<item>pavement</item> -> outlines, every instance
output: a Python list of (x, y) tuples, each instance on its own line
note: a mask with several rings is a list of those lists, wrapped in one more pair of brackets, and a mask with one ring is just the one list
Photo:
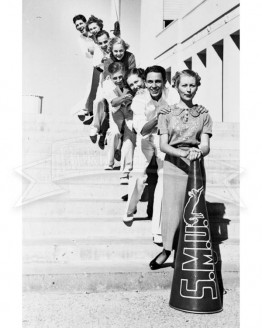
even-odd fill
[(175, 310), (169, 307), (170, 289), (139, 291), (121, 291), (94, 293), (77, 293), (25, 292), (23, 296), (23, 328), (114, 328), (128, 328), (132, 327), (143, 328), (178, 328), (183, 327), (201, 328), (218, 327), (232, 328), (240, 326), (239, 317), (239, 285), (237, 281), (230, 286), (233, 288), (225, 288), (225, 293), (223, 303), (223, 311), (215, 314), (193, 314)]

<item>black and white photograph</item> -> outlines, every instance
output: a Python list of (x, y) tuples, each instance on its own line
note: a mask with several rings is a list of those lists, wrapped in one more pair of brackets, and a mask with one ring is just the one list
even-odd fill
[[(21, 218), (16, 230), (21, 239), (19, 260), (21, 265), (18, 297), (21, 301), (20, 323), (22, 328), (151, 328), (240, 327), (240, 240), (240, 217), (249, 207), (240, 194), (240, 179), (250, 171), (240, 163), (240, 111), (242, 90), (240, 86), (240, 0), (22, 0), (20, 18), (22, 82), (19, 111), (21, 130), (21, 163), (11, 160), (13, 174), (22, 187), (14, 192), (11, 206)], [(250, 113), (249, 120), (257, 120)]]

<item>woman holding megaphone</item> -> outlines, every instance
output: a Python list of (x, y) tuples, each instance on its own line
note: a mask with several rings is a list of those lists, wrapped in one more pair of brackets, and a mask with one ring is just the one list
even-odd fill
[[(158, 132), (160, 135), (160, 150), (166, 154), (164, 164), (164, 185), (162, 207), (162, 220), (161, 226), (163, 242), (163, 250), (149, 264), (152, 270), (160, 268), (170, 255), (172, 250), (176, 248), (176, 242), (174, 238), (182, 218), (189, 167), (190, 161), (206, 156), (210, 150), (210, 145), (209, 140), (212, 135), (212, 120), (208, 112), (201, 113), (196, 109), (200, 106), (193, 104), (193, 99), (200, 85), (200, 76), (195, 72), (191, 70), (184, 70), (176, 73), (172, 80), (180, 96), (180, 101), (171, 107), (171, 113), (164, 115), (160, 114), (158, 121)], [(203, 160), (201, 160), (202, 170), (204, 176), (204, 169)]]

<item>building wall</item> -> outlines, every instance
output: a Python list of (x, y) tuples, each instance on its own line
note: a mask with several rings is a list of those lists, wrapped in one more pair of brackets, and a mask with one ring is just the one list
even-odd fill
[(172, 20), (176, 19), (180, 17), (186, 13), (192, 8), (204, 0), (164, 0), (163, 4), (164, 8), (163, 17), (165, 19)]
[(155, 50), (156, 42), (155, 37), (157, 33), (159, 33), (163, 28), (163, 0), (141, 0), (141, 13), (140, 20), (141, 24), (140, 33), (140, 61), (139, 66), (144, 68), (153, 64), (154, 64), (154, 59), (156, 48)]
[[(113, 0), (51, 0), (47, 1), (39, 0), (23, 0), (23, 88), (24, 102), (31, 103), (23, 108), (31, 108), (33, 103), (38, 104), (38, 99), (34, 97), (28, 101), (28, 95), (40, 95), (44, 97), (43, 102), (43, 113), (53, 113), (70, 114), (80, 109), (84, 106), (88, 92), (89, 80), (92, 73), (92, 61), (85, 58), (81, 52), (78, 42), (79, 36), (72, 21), (73, 17), (78, 14), (82, 14), (88, 17), (92, 14), (103, 19), (105, 29), (109, 30), (113, 29), (115, 8)], [(140, 0), (121, 0), (121, 24), (122, 36), (130, 45), (130, 50), (134, 53), (139, 61)], [(37, 111), (39, 105), (35, 105)]]
[(130, 45), (130, 51), (134, 53), (137, 63), (141, 62), (140, 61), (140, 45), (138, 41), (140, 32), (140, 16), (141, 2), (144, 0), (121, 0), (120, 15), (121, 35), (126, 42)]
[(175, 71), (187, 68), (195, 70), (199, 73), (202, 78), (202, 83), (196, 96), (196, 102), (201, 103), (209, 109), (214, 121), (239, 122), (239, 22), (239, 0), (205, 0), (187, 14), (176, 20), (156, 36), (155, 57), (155, 63), (161, 65), (167, 69), (171, 68), (171, 75), (173, 76)]
[(144, 67), (151, 65), (155, 62), (154, 58), (160, 42), (156, 43), (156, 35), (160, 33), (164, 30), (164, 20), (175, 20), (182, 15), (204, 0), (141, 0), (140, 31), (140, 59), (139, 66)]

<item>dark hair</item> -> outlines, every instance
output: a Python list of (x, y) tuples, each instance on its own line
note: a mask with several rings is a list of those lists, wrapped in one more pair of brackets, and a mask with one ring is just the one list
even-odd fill
[(96, 35), (96, 40), (99, 36), (100, 38), (102, 35), (106, 35), (109, 39), (109, 33), (108, 32), (104, 30), (100, 30)]
[(108, 49), (111, 54), (112, 52), (113, 46), (116, 44), (121, 44), (124, 48), (125, 52), (129, 47), (129, 46), (122, 38), (118, 37), (115, 37), (111, 39), (108, 45)]
[(161, 66), (155, 65), (153, 66), (147, 67), (145, 71), (145, 79), (146, 79), (148, 74), (153, 72), (154, 73), (160, 73), (162, 76), (164, 83), (166, 82), (166, 72), (164, 68)]
[(88, 20), (86, 24), (86, 31), (89, 32), (89, 30), (88, 26), (93, 23), (95, 23), (99, 26), (102, 31), (103, 27), (103, 20), (102, 20), (98, 18), (93, 15), (91, 15)]
[(109, 74), (115, 74), (117, 72), (121, 71), (125, 72), (125, 68), (123, 64), (124, 63), (118, 62), (114, 62), (112, 63), (108, 66), (108, 70)]
[(199, 86), (201, 85), (201, 78), (198, 74), (198, 73), (192, 70), (187, 69), (182, 71), (177, 71), (173, 77), (172, 80), (173, 84), (172, 86), (177, 88), (180, 82), (180, 79), (182, 75), (186, 75), (192, 77), (194, 77), (196, 81), (196, 85)]
[(86, 20), (85, 16), (84, 16), (80, 14), (73, 17), (73, 23), (75, 24), (77, 20), (82, 20), (85, 24), (87, 20)]
[(127, 85), (127, 79), (132, 75), (136, 75), (142, 79), (145, 80), (145, 73), (144, 69), (140, 68), (131, 68), (133, 69), (129, 69), (126, 73), (124, 79), (124, 80)]

